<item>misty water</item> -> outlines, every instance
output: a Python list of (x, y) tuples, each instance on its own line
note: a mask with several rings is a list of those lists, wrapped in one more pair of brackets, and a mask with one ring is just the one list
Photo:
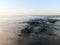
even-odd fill
[(20, 30), (24, 27), (25, 27), (26, 24), (22, 24), (22, 23), (20, 25), (20, 22), (22, 22), (26, 21), (30, 19), (34, 18), (36, 17), (30, 16), (16, 16), (18, 17), (14, 16), (10, 16), (12, 17), (6, 16), (1, 16), (0, 19), (0, 45), (14, 45), (15, 42), (17, 38), (17, 34), (19, 33), (19, 29)]
[[(17, 35), (19, 33), (20, 30), (24, 28), (26, 24), (23, 24), (19, 22), (24, 22), (24, 21), (28, 21), (29, 19), (33, 19), (33, 18), (40, 18), (39, 16), (11, 16), (11, 17), (5, 16), (5, 17), (0, 17), (0, 45), (15, 45), (15, 43), (18, 37), (17, 37)], [(58, 29), (57, 31), (55, 31), (59, 38), (60, 37), (60, 29)], [(58, 25), (60, 24), (60, 22), (57, 22), (55, 25), (57, 24)], [(57, 28), (60, 28), (59, 26)], [(50, 42), (50, 43), (52, 43)], [(55, 27), (56, 27), (56, 26)], [(54, 42), (53, 42), (54, 43)], [(56, 44), (57, 44), (57, 43)], [(51, 45), (52, 45), (52, 44)]]

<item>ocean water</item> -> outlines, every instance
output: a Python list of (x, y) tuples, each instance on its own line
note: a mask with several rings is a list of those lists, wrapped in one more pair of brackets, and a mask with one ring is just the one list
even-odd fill
[[(2, 17), (2, 16), (0, 17), (0, 45), (15, 45), (16, 41), (18, 37), (17, 37), (17, 35), (21, 29), (23, 29), (24, 27), (26, 27), (26, 24), (20, 23), (20, 22), (25, 22), (25, 21), (28, 21), (29, 19), (33, 19), (33, 18), (43, 18), (43, 17), (39, 17), (39, 16), (10, 16), (10, 17), (9, 16)], [(54, 39), (52, 39), (50, 38), (51, 40), (49, 40), (49, 45), (57, 45), (57, 44), (60, 45), (60, 27), (59, 26), (57, 27), (57, 26), (54, 27), (58, 28), (58, 30), (55, 31), (57, 35), (59, 37), (55, 39), (58, 39), (58, 40), (55, 40), (55, 42), (54, 42)], [(57, 22), (55, 25), (60, 25), (60, 22)], [(51, 40), (53, 40), (52, 42)], [(56, 44), (53, 43), (56, 43)], [(44, 42), (43, 42), (44, 43)], [(58, 43), (59, 43), (59, 44)], [(17, 45), (17, 44), (16, 45)], [(19, 45), (20, 45), (20, 44)]]

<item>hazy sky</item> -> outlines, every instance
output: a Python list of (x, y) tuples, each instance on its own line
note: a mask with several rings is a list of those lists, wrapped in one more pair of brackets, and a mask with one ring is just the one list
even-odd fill
[(60, 0), (0, 0), (0, 15), (34, 15), (35, 14), (36, 15), (47, 14), (51, 15), (49, 14), (60, 14)]

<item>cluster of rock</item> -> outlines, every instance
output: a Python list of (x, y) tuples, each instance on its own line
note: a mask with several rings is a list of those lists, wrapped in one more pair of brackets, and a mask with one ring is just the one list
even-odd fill
[[(29, 22), (25, 22), (28, 24), (26, 28), (25, 28), (20, 31), (21, 35), (23, 35), (23, 37), (18, 39), (17, 41), (17, 45), (21, 44), (22, 45), (57, 45), (52, 43), (55, 43), (54, 42), (53, 39), (54, 41), (57, 37), (56, 33), (53, 31), (57, 30), (54, 26), (54, 22), (55, 24), (56, 20), (51, 21), (53, 20), (43, 19), (41, 19), (37, 18), (39, 19), (34, 19)], [(52, 40), (53, 42), (51, 43)]]

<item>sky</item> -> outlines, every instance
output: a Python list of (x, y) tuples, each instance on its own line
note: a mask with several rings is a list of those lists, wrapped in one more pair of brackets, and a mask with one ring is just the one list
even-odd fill
[(60, 0), (0, 0), (0, 15), (60, 15)]

